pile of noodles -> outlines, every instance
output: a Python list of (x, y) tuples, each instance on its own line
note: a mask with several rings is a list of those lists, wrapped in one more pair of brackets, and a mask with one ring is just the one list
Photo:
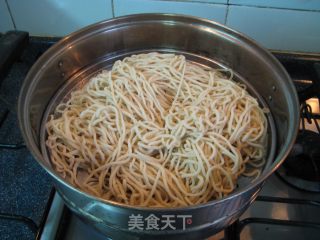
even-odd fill
[(111, 71), (103, 71), (91, 79), (82, 89), (72, 92), (70, 99), (58, 106), (46, 125), (48, 136), (46, 143), (50, 153), (52, 163), (56, 171), (75, 186), (82, 190), (105, 199), (136, 206), (168, 207), (185, 206), (204, 203), (210, 200), (222, 198), (233, 191), (241, 174), (255, 177), (259, 175), (265, 162), (267, 120), (256, 99), (248, 94), (244, 86), (233, 81), (224, 74), (222, 70), (210, 69), (187, 61), (183, 55), (150, 53), (131, 56), (114, 63)]

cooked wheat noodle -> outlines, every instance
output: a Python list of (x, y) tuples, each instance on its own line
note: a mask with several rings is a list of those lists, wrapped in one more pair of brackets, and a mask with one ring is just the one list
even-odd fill
[(170, 54), (150, 53), (135, 55), (115, 62), (111, 71), (103, 71), (92, 78), (82, 89), (72, 92), (68, 101), (58, 106), (46, 125), (48, 136), (47, 141), (52, 163), (56, 171), (78, 188), (102, 198), (130, 205), (154, 207), (170, 207), (185, 206), (203, 203), (226, 196), (234, 190), (240, 175), (258, 177), (265, 162), (267, 120), (256, 99), (248, 93), (243, 85), (232, 81), (232, 71), (218, 70), (200, 66), (185, 60), (185, 56)]

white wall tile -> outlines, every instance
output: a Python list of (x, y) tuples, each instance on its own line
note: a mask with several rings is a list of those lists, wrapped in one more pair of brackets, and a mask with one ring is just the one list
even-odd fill
[(43, 36), (63, 36), (90, 24), (112, 17), (112, 13), (111, 0), (43, 0), (30, 0), (26, 1), (16, 0), (8, 0), (9, 4), (17, 29), (28, 31), (30, 35)]
[(245, 5), (256, 6), (272, 7), (279, 8), (301, 9), (306, 10), (320, 10), (320, 1), (318, 0), (229, 0), (229, 4)]
[(191, 15), (195, 16), (209, 19), (214, 20), (221, 23), (224, 23), (226, 12), (226, 5), (194, 2), (169, 1), (149, 0), (114, 0), (114, 6), (115, 16), (119, 16), (131, 14), (142, 13), (173, 13)]
[(320, 52), (320, 12), (302, 11), (289, 10), (279, 9), (261, 8), (238, 6), (230, 6), (227, 21), (227, 25), (246, 34), (256, 40), (267, 48), (281, 50), (305, 51), (310, 52)]
[(8, 11), (7, 4), (6, 6), (5, 0), (0, 0), (0, 32), (5, 32), (9, 30), (13, 30), (14, 28), (14, 26), (11, 19), (10, 15)]

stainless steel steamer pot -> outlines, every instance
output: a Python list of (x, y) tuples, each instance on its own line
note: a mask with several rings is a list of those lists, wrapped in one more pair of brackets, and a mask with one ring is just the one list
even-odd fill
[[(276, 170), (286, 157), (295, 139), (298, 127), (299, 115), (297, 94), (289, 76), (279, 62), (267, 51), (251, 40), (239, 33), (215, 22), (188, 16), (165, 14), (142, 14), (122, 17), (101, 22), (85, 28), (66, 37), (49, 49), (32, 67), (25, 80), (20, 93), (18, 111), (20, 125), (24, 139), (30, 151), (43, 168), (51, 175), (60, 194), (68, 207), (88, 223), (110, 237), (116, 239), (201, 239), (209, 236), (226, 227), (241, 215), (255, 199), (265, 180)], [(212, 201), (205, 204), (181, 208), (159, 209), (142, 208), (123, 205), (97, 198), (86, 193), (72, 186), (56, 174), (41, 148), (43, 141), (40, 136), (43, 118), (49, 104), (61, 87), (85, 75), (88, 69), (97, 69), (108, 66), (117, 58), (148, 50), (169, 51), (186, 54), (188, 58), (199, 59), (204, 63), (215, 63), (221, 66), (230, 68), (249, 83), (269, 108), (274, 121), (275, 131), (273, 142), (276, 143), (274, 156), (260, 178), (221, 200)], [(154, 230), (128, 230), (128, 224), (129, 216), (133, 214), (145, 217), (153, 214), (159, 217), (163, 215), (192, 215), (192, 223), (183, 230), (183, 223), (176, 221), (175, 230), (167, 229), (162, 231)]]

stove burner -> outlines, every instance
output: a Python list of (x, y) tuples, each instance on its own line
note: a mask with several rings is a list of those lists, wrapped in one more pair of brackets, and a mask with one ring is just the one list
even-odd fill
[(281, 178), (289, 184), (297, 188), (304, 190), (315, 192), (320, 192), (320, 134), (307, 130), (300, 130), (295, 144), (291, 152), (278, 172)]
[[(302, 128), (299, 132), (295, 143), (288, 157), (278, 171), (281, 178), (289, 184), (297, 188), (304, 190), (315, 192), (320, 192), (320, 129), (317, 120), (313, 118), (312, 111), (310, 105), (303, 103), (301, 108), (302, 124)], [(318, 131), (316, 132), (305, 129), (305, 121), (312, 124), (312, 119)]]
[(320, 181), (320, 171), (319, 173), (320, 165), (320, 150), (318, 146), (320, 146), (320, 135), (314, 132), (308, 130), (304, 130), (299, 132), (298, 137), (291, 153), (288, 158), (284, 163), (284, 166), (287, 170), (287, 175), (289, 176), (298, 177), (305, 180), (312, 181)]

